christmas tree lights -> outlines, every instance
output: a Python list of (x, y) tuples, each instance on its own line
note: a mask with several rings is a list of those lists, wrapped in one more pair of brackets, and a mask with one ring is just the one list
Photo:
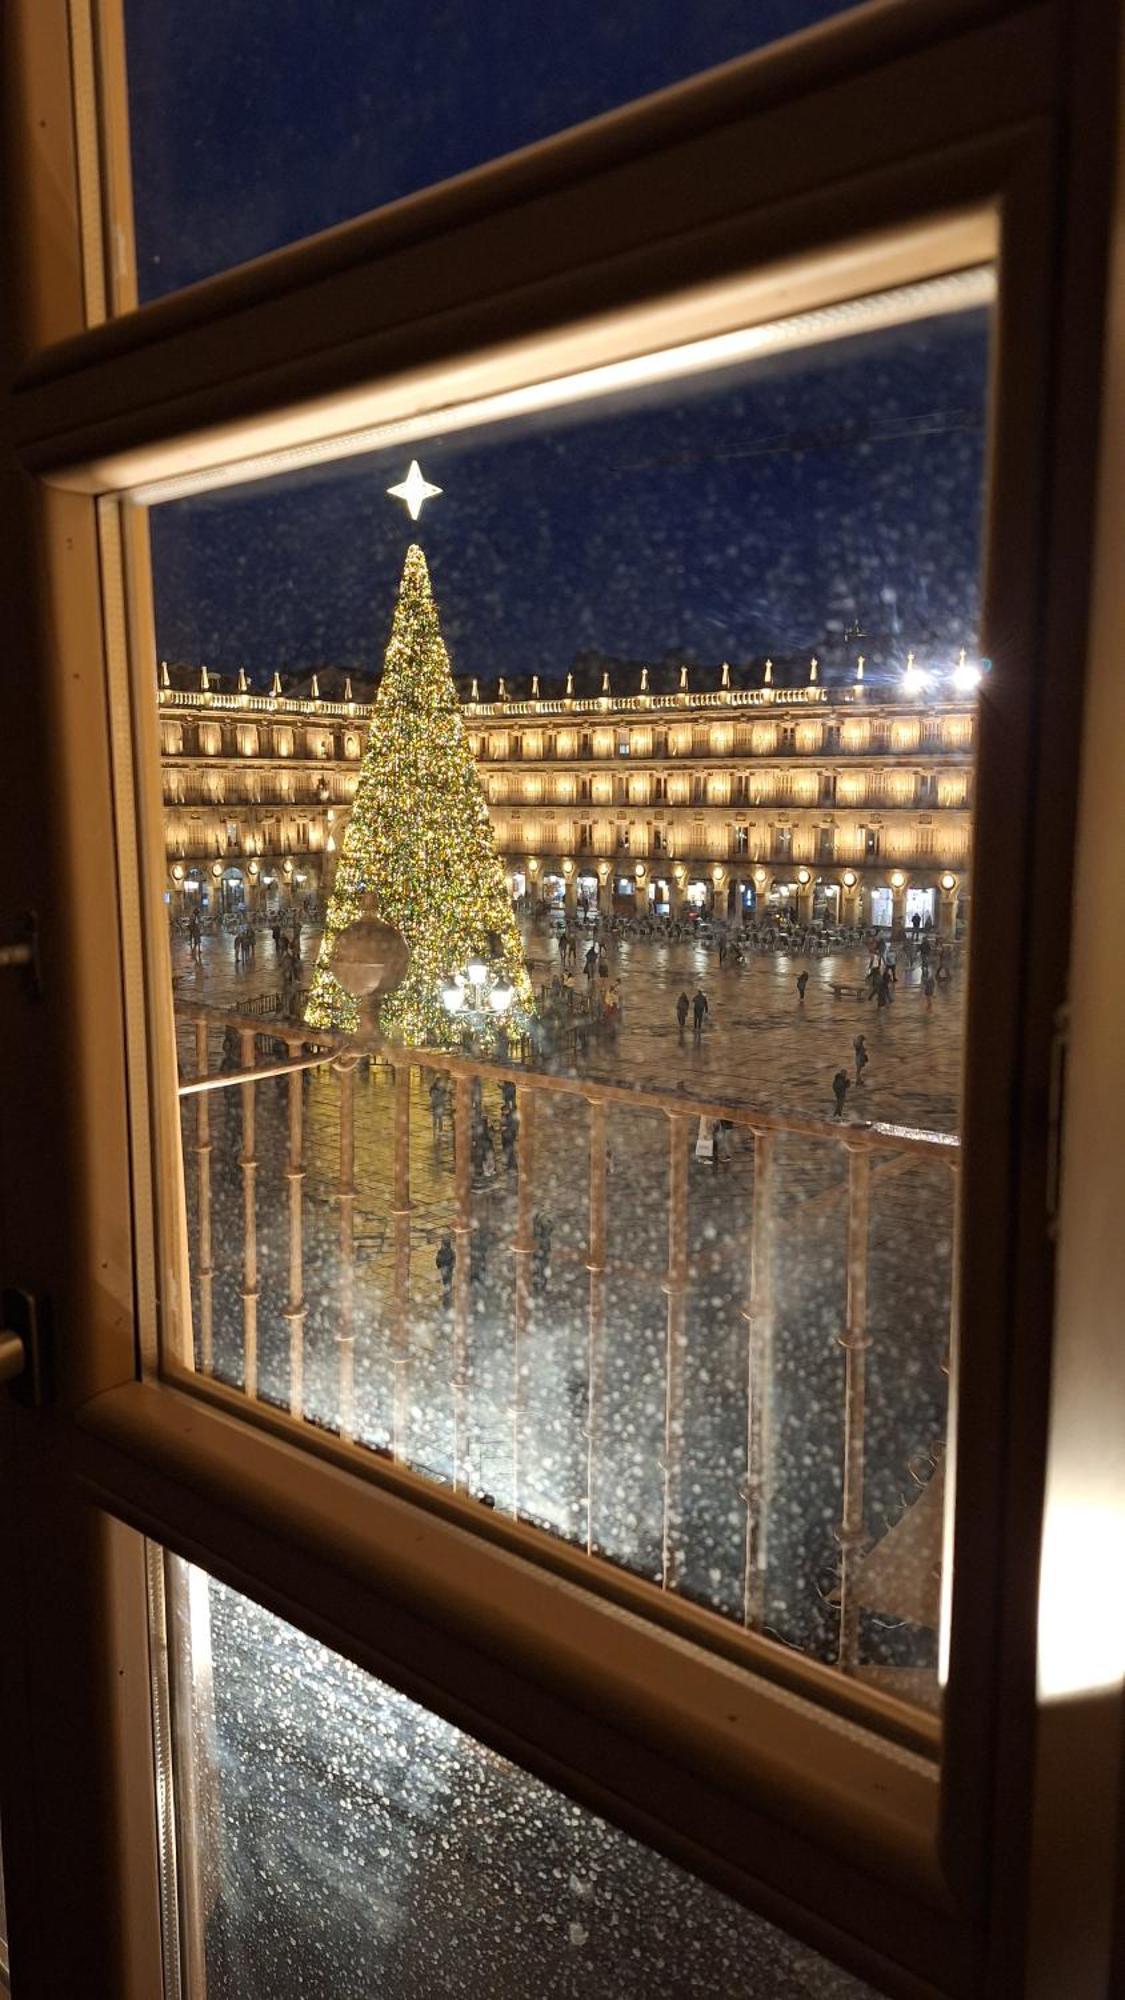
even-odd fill
[(470, 752), (423, 552), (416, 544), (407, 551), (389, 643), (304, 1019), (310, 1026), (356, 1031), (360, 1008), (331, 970), (338, 939), (370, 910), (401, 934), (411, 954), (402, 984), (382, 1002), (378, 1016), (382, 1033), (413, 1046), (454, 1047), (463, 1035), (442, 999), (443, 990), (472, 962), (483, 960), (512, 995), (508, 1008), (494, 1016), (494, 1028), (513, 1026), (534, 1011), (532, 988), (494, 839), (487, 804)]

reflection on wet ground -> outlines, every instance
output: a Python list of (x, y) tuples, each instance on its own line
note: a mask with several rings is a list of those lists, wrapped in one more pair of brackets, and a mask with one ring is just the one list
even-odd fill
[[(341, 1203), (341, 1077), (328, 1066), (302, 1080), (300, 1412), (551, 1531), (828, 1660), (841, 1654), (840, 1552), (850, 1533), (858, 1557), (904, 1517), (939, 1461), (945, 1433), (955, 1148), (882, 1145), (864, 1155), (863, 1483), (844, 1491), (844, 1425), (856, 1367), (845, 1342), (857, 1196), (848, 1126), (776, 1131), (759, 1200), (757, 1256), (769, 1248), (768, 1342), (751, 1313), (757, 1177), (765, 1172), (750, 1120), (725, 1134), (717, 1159), (691, 1103), (695, 1095), (824, 1119), (826, 1086), (862, 1027), (871, 1052), (870, 1079), (857, 1093), (870, 1117), (948, 1131), (956, 1102), (960, 1007), (956, 984), (929, 1007), (906, 976), (885, 1012), (832, 996), (827, 979), (856, 973), (855, 963), (814, 962), (804, 1007), (795, 998), (795, 962), (771, 957), (705, 980), (715, 1019), (699, 1050), (678, 1040), (673, 1000), (707, 956), (696, 947), (635, 944), (617, 955), (626, 1009), (618, 1048), (594, 1050), (576, 1093), (537, 1089), (535, 1165), (496, 1144), (496, 1172), (473, 1171), (466, 1234), (459, 1235), (452, 1117), (436, 1129), (429, 1088), (441, 1065), (410, 1065), (407, 1105), (409, 1220), (396, 1226), (394, 1075), (386, 1064), (362, 1062), (353, 1074), (355, 1199)], [(285, 1408), (294, 1396), (289, 1080), (256, 1086), (254, 1206), (258, 1394)], [(210, 1096), (214, 1372), (239, 1387), (244, 1384), (242, 1091)], [(933, 1673), (934, 1632), (897, 1588), (864, 1604), (852, 1665)], [(258, 941), (259, 965), (235, 976), (224, 940), (205, 940), (203, 969), (181, 981), (176, 998), (238, 1005), (267, 988), (271, 945)], [(591, 1103), (605, 1079), (636, 1085), (637, 1100), (605, 1100), (604, 1247), (591, 1258)], [(183, 1100), (190, 1239), (199, 1251), (198, 1100)], [(768, 1441), (749, 1443), (753, 1368), (769, 1368)], [(468, 1261), (467, 1322), (459, 1329), (442, 1249)], [(762, 1508), (762, 1577), (747, 1577), (748, 1506)], [(502, 1073), (486, 1072), (480, 1110), (500, 1135)], [(222, 1017), (209, 1029), (209, 1067), (218, 1069)], [(194, 1035), (183, 1031), (183, 1073), (194, 1074)], [(933, 1571), (929, 1544), (915, 1558)]]

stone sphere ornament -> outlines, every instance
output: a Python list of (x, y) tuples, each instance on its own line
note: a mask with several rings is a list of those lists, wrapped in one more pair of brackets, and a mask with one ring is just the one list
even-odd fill
[(332, 958), (332, 971), (339, 983), (358, 1003), (360, 1031), (378, 1033), (378, 1015), (381, 1004), (402, 982), (410, 963), (410, 949), (400, 931), (374, 914), (374, 897), (365, 898), (363, 915), (337, 938)]

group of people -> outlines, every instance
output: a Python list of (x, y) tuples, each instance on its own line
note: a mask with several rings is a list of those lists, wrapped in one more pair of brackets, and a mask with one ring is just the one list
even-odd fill
[[(496, 1179), (501, 1160), (507, 1173), (514, 1172), (517, 1165), (519, 1122), (515, 1083), (507, 1078), (501, 1081), (499, 1117), (495, 1124), (485, 1109), (480, 1076), (472, 1078), (469, 1097), (471, 1170), (474, 1180), (486, 1185)], [(440, 1148), (448, 1122), (451, 1133), (455, 1132), (455, 1108), (451, 1081), (447, 1074), (440, 1072), (432, 1077), (428, 1089), (434, 1144)]]
[(682, 990), (676, 1002), (676, 1013), (680, 1043), (684, 1041), (688, 1018), (690, 1012), (693, 1026), (693, 1041), (697, 1044), (701, 1042), (706, 1021), (710, 1011), (709, 1000), (701, 987), (696, 990), (694, 997), (690, 1001), (686, 990)]
[[(532, 1220), (531, 1270), (532, 1291), (537, 1296), (545, 1296), (550, 1284), (553, 1225), (549, 1216), (537, 1209)], [(489, 1257), (496, 1240), (494, 1232), (486, 1221), (480, 1220), (469, 1234), (469, 1281), (472, 1288), (482, 1286), (487, 1278)], [(434, 1261), (441, 1287), (441, 1304), (447, 1311), (452, 1305), (454, 1276), (458, 1253), (450, 1230), (441, 1235)]]
[(254, 963), (256, 947), (256, 934), (252, 926), (247, 921), (237, 929), (234, 936), (234, 958), (236, 968), (246, 968)]
[[(847, 1071), (841, 1068), (834, 1076), (832, 1086), (835, 1107), (833, 1117), (838, 1121), (843, 1119), (848, 1092), (852, 1087), (852, 1080)], [(864, 1033), (860, 1032), (854, 1038), (853, 1047), (854, 1069), (854, 1086), (863, 1086), (865, 1069), (870, 1061)]]

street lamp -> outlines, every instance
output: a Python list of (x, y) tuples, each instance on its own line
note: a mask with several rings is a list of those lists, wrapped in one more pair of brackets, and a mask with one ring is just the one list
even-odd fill
[(515, 989), (503, 973), (489, 966), (481, 958), (469, 961), (464, 972), (456, 972), (442, 990), (442, 1003), (452, 1017), (462, 1019), (469, 1028), (479, 1028), (492, 1017), (500, 1017), (509, 1011), (515, 998)]

